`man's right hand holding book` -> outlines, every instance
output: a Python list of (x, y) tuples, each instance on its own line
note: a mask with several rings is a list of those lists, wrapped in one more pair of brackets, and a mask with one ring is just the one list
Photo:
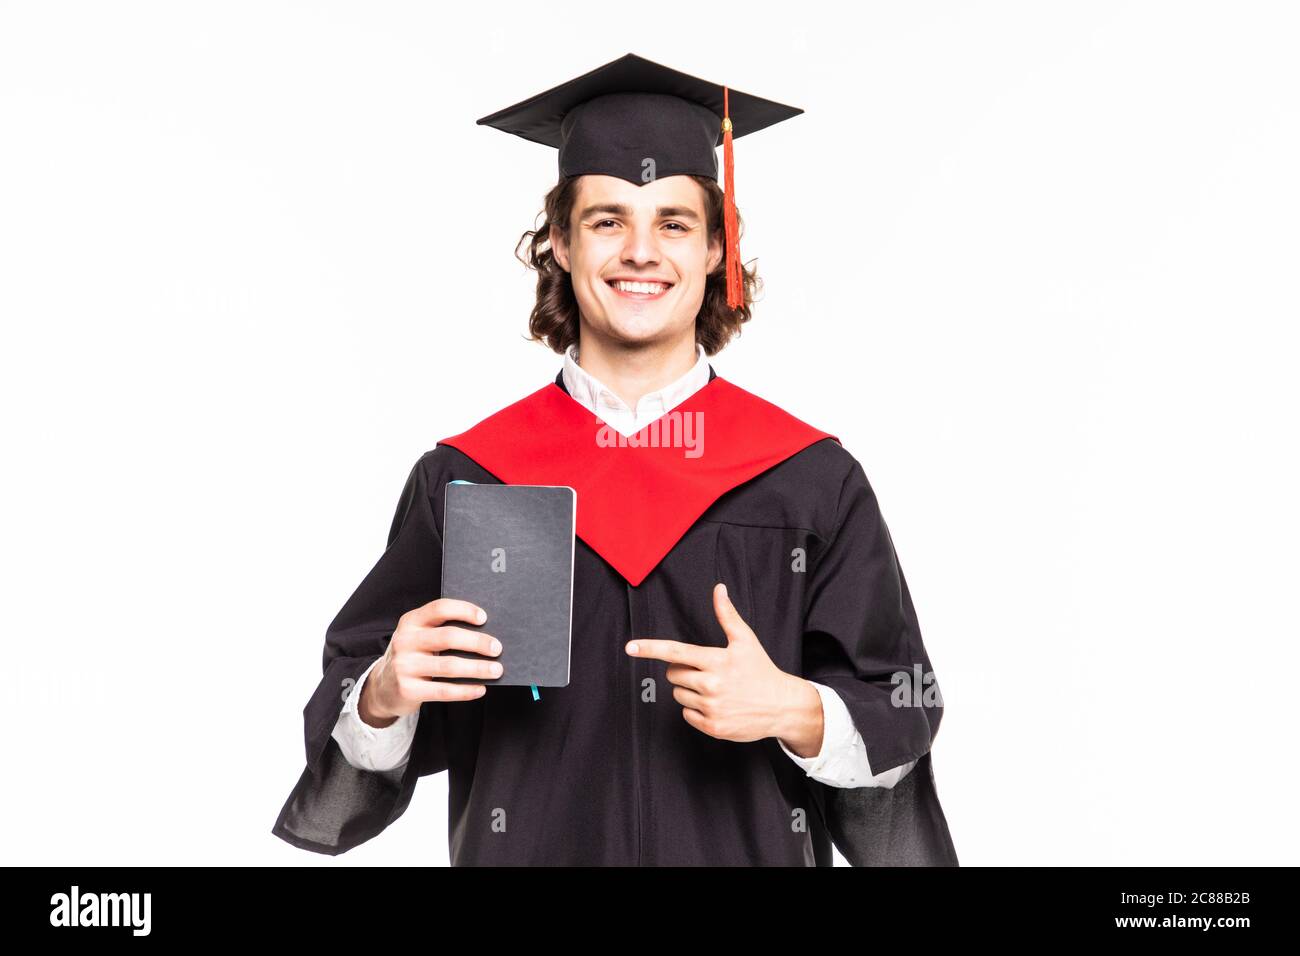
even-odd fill
[(502, 674), (502, 665), (496, 661), (482, 661), (441, 653), (452, 648), (494, 657), (501, 653), (501, 643), (489, 633), (458, 627), (446, 622), (459, 620), (479, 624), (486, 622), (486, 611), (472, 603), (450, 598), (439, 598), (402, 615), (383, 656), (375, 665), (362, 687), (358, 710), (361, 719), (372, 727), (387, 728), (400, 717), (417, 712), (424, 701), (460, 701), (476, 699), (486, 693), (486, 684), (440, 681), (440, 677), (476, 678), (496, 678)]

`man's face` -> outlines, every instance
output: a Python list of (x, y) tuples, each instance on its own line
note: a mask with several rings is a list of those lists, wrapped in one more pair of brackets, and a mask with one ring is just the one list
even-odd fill
[[(694, 322), (703, 300), (707, 276), (718, 266), (722, 255), (721, 243), (708, 237), (703, 188), (687, 175), (672, 176), (638, 185), (610, 175), (585, 175), (580, 178), (567, 242), (553, 229), (550, 240), (559, 264), (570, 272), (585, 334), (591, 333), (625, 344), (667, 343), (680, 336), (694, 336)], [(651, 285), (620, 286), (621, 281)]]

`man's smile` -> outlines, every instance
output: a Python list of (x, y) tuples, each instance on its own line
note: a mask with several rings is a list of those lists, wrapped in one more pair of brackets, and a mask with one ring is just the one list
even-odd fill
[(657, 281), (637, 281), (617, 279), (607, 280), (607, 285), (622, 297), (634, 300), (645, 301), (652, 301), (661, 298), (673, 287), (672, 283)]

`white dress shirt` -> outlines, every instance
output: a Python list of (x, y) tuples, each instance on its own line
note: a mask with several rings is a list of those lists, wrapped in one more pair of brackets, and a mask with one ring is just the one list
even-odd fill
[[(811, 778), (829, 785), (845, 788), (864, 786), (892, 787), (915, 766), (916, 760), (875, 776), (871, 772), (864, 742), (842, 698), (829, 687), (810, 681), (822, 701), (824, 730), (820, 753), (806, 758), (795, 754), (778, 738), (781, 749)], [(621, 434), (629, 437), (671, 410), (709, 381), (710, 367), (703, 346), (697, 344), (697, 362), (685, 375), (661, 389), (639, 397), (634, 410), (579, 365), (576, 345), (567, 351), (562, 372), (563, 382), (572, 397)], [(360, 677), (346, 698), (332, 734), (349, 764), (363, 770), (388, 770), (402, 767), (408, 759), (419, 711), (399, 718), (386, 728), (376, 728), (362, 721), (356, 706), (373, 663)]]

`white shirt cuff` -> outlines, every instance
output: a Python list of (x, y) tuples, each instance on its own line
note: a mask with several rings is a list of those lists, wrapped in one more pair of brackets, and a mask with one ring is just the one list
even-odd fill
[(843, 699), (830, 687), (811, 681), (822, 702), (824, 727), (821, 750), (816, 756), (804, 758), (794, 753), (778, 738), (778, 743), (783, 751), (812, 778), (829, 785), (845, 788), (872, 786), (891, 788), (913, 768), (916, 760), (877, 775), (872, 774), (863, 739), (853, 722), (851, 715)]
[(407, 763), (420, 711), (399, 717), (387, 727), (373, 727), (362, 719), (357, 709), (365, 681), (379, 658), (363, 672), (347, 696), (331, 736), (335, 739), (349, 764), (360, 769), (378, 771), (395, 769)]

